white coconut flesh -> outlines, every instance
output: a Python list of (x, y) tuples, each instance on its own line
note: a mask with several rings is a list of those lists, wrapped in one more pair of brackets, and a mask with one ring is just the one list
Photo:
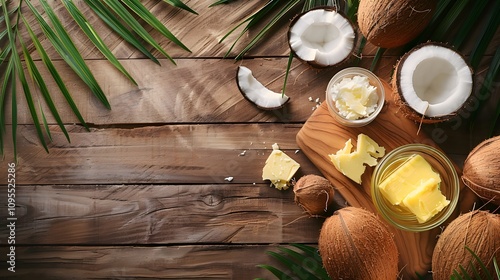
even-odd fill
[(350, 22), (344, 17), (333, 10), (316, 9), (308, 12), (300, 16), (290, 28), (289, 33), (289, 40), (290, 48), (295, 52), (296, 56), (305, 61), (310, 61), (325, 66), (331, 66), (343, 61), (351, 54), (354, 45), (355, 35), (354, 30)]
[(428, 117), (439, 117), (449, 115), (455, 112), (461, 108), (469, 97), (472, 91), (472, 73), (467, 64), (459, 54), (452, 50), (443, 46), (429, 45), (420, 48), (410, 53), (403, 63), (399, 77), (399, 86), (400, 92), (409, 106), (417, 112)]
[(272, 91), (267, 88), (254, 77), (251, 70), (248, 68), (243, 66), (239, 66), (237, 76), (237, 82), (240, 90), (245, 97), (250, 101), (259, 107), (265, 109), (273, 109), (281, 107), (289, 100), (289, 97), (281, 93), (277, 93)]

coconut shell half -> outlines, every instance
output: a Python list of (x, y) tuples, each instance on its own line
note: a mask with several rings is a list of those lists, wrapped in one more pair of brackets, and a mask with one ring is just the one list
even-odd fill
[(419, 123), (434, 123), (446, 121), (454, 117), (467, 107), (472, 98), (473, 82), (473, 72), (461, 54), (445, 44), (433, 42), (428, 42), (417, 46), (402, 56), (396, 65), (392, 80), (392, 88), (395, 93), (394, 98), (400, 112), (407, 118)]
[(313, 67), (318, 68), (323, 68), (341, 64), (348, 61), (354, 51), (356, 43), (356, 32), (353, 24), (344, 14), (336, 10), (334, 7), (327, 6), (325, 7), (317, 7), (297, 15), (291, 21), (287, 35), (290, 49), (293, 55), (303, 62), (307, 63)]

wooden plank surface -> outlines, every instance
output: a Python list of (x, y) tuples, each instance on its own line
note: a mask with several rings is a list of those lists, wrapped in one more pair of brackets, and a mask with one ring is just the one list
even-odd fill
[[(46, 113), (52, 137), (47, 154), (41, 146), (18, 85), (18, 163), (16, 169), (17, 220), (16, 243), (17, 271), (10, 275), (2, 265), (0, 278), (33, 279), (65, 279), (69, 277), (81, 279), (247, 279), (257, 277), (274, 278), (270, 273), (255, 266), (261, 263), (278, 264), (264, 252), (276, 250), (277, 246), (295, 242), (315, 244), (322, 221), (305, 217), (301, 209), (294, 204), (292, 191), (277, 191), (261, 180), (261, 170), (273, 143), (277, 143), (302, 166), (297, 176), (320, 173), (295, 142), (295, 136), (314, 111), (315, 99), (324, 100), (324, 92), (329, 79), (340, 69), (353, 64), (320, 70), (314, 69), (294, 60), (287, 88), (291, 101), (282, 111), (266, 112), (256, 109), (240, 95), (234, 79), (238, 65), (248, 66), (262, 83), (277, 92), (281, 88), (289, 52), (286, 41), (287, 19), (283, 20), (269, 36), (242, 61), (236, 62), (231, 57), (256, 34), (257, 28), (244, 36), (226, 60), (222, 58), (238, 34), (231, 35), (225, 42), (218, 42), (230, 28), (264, 5), (265, 1), (234, 1), (229, 4), (209, 8), (210, 1), (184, 0), (200, 14), (195, 15), (173, 8), (160, 0), (140, 0), (193, 51), (185, 52), (154, 31), (153, 35), (176, 61), (176, 67), (157, 52), (153, 52), (162, 65), (155, 64), (120, 39), (87, 8), (83, 0), (74, 0), (139, 85), (134, 86), (108, 64), (69, 17), (60, 1), (49, 1), (63, 21), (110, 101), (112, 110), (105, 109), (67, 67), (52, 48), (49, 52), (92, 131), (85, 131), (62, 99), (54, 82), (48, 79), (48, 85), (71, 137), (71, 143), (66, 140), (50, 114)], [(475, 142), (468, 137), (468, 116), (461, 116), (450, 123), (424, 126), (423, 130), (460, 165)], [(13, 161), (10, 125), (11, 106), (7, 106), (6, 154), (0, 165), (0, 193), (6, 193), (7, 164)], [(384, 54), (375, 72), (385, 81), (389, 81), (394, 64), (401, 54), (402, 49), (392, 49)], [(476, 74), (476, 88), (480, 85), (488, 64), (500, 41), (497, 33)], [(367, 43), (359, 65), (369, 69), (377, 48)], [(0, 234), (0, 259), (3, 263), (9, 248), (5, 244), (9, 231), (2, 225)], [(0, 210), (1, 226), (6, 220), (6, 204), (1, 197)], [(463, 51), (466, 56), (473, 47), (474, 41), (468, 41)], [(482, 116), (486, 123), (491, 119), (491, 111)], [(418, 270), (423, 272), (430, 264), (424, 263)], [(37, 59), (33, 45), (27, 47)], [(232, 183), (224, 180), (228, 176), (234, 177)], [(416, 259), (425, 259), (428, 251)], [(35, 28), (35, 34), (41, 35), (41, 30)], [(40, 36), (45, 47), (50, 45)]]
[[(32, 280), (35, 274), (38, 279), (64, 280), (69, 279), (183, 279), (187, 280), (202, 279), (220, 280), (235, 279), (247, 279), (258, 277), (269, 279), (274, 277), (270, 272), (256, 266), (256, 264), (267, 264), (279, 266), (279, 262), (267, 255), (265, 251), (277, 251), (275, 246), (261, 245), (188, 245), (160, 246), (43, 246), (36, 247), (28, 246), (17, 247), (20, 257), (15, 279), (23, 279)], [(10, 276), (2, 268), (0, 275), (3, 280)], [(306, 264), (310, 267), (317, 265), (311, 261)]]
[[(128, 184), (141, 183), (145, 184), (158, 183), (224, 183), (225, 177), (234, 177), (233, 183), (262, 183), (262, 169), (267, 158), (272, 150), (272, 144), (277, 143), (284, 151), (301, 164), (300, 174), (317, 173), (317, 170), (299, 149), (295, 141), (295, 136), (301, 126), (300, 124), (236, 124), (212, 125), (204, 124), (165, 126), (151, 126), (131, 128), (108, 128), (94, 129), (90, 132), (79, 126), (67, 126), (72, 143), (67, 142), (63, 134), (58, 127), (53, 127), (52, 135), (53, 141), (49, 146), (49, 154), (41, 147), (32, 126), (18, 126), (18, 143), (23, 150), (18, 156), (18, 166), (16, 170), (16, 181), (19, 185), (28, 184)], [(3, 172), (0, 176), (0, 180), (6, 180), (7, 173)]]
[[(104, 245), (110, 244), (129, 245), (154, 244), (237, 244), (302, 243), (316, 243), (323, 219), (310, 217), (297, 205), (293, 204), (293, 193), (289, 191), (279, 191), (265, 183), (253, 184), (200, 185), (93, 185), (23, 186), (18, 189), (16, 241), (20, 244), (42, 245), (46, 244), (73, 245), (83, 244)], [(6, 240), (9, 235), (9, 229), (3, 226), (0, 230), (0, 240)], [(0, 211), (7, 212), (7, 205), (2, 205)], [(7, 192), (3, 186), (0, 191)]]

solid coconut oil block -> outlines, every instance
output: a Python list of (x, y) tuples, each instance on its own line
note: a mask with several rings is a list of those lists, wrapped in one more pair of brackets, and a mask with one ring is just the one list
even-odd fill
[(385, 148), (380, 146), (371, 138), (364, 134), (359, 134), (357, 140), (356, 151), (352, 151), (353, 146), (350, 138), (345, 144), (344, 148), (339, 150), (336, 154), (329, 155), (331, 161), (337, 170), (355, 182), (361, 185), (361, 177), (366, 168), (365, 164), (371, 166), (375, 166), (377, 163), (377, 159), (385, 155)]
[(277, 189), (284, 190), (288, 189), (290, 181), (294, 175), (300, 167), (298, 163), (280, 150), (278, 145), (274, 143), (272, 152), (269, 156), (265, 163), (262, 176), (263, 180), (270, 180), (271, 182)]
[(341, 115), (347, 119), (354, 120), (367, 117), (376, 110), (378, 101), (377, 89), (378, 88), (370, 84), (368, 77), (360, 75), (356, 75), (351, 78), (347, 77), (343, 78), (340, 82), (333, 84), (329, 90), (329, 94), (331, 94), (340, 115)]
[(447, 206), (451, 202), (440, 192), (439, 187), (441, 180), (440, 175), (434, 171), (429, 163), (421, 155), (413, 155), (393, 171), (379, 186), (382, 195), (393, 205), (401, 205), (415, 215), (419, 223), (423, 223), (427, 221)]

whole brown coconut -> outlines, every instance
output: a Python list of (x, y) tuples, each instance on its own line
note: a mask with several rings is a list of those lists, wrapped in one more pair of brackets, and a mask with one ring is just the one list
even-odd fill
[(323, 216), (334, 201), (334, 189), (330, 182), (326, 178), (316, 175), (306, 175), (300, 178), (294, 186), (293, 190), (295, 195), (295, 203), (302, 207), (310, 216)]
[(475, 147), (469, 154), (465, 161), (463, 171), (462, 179), (464, 183), (480, 197), (485, 200), (500, 206), (500, 136), (497, 136), (484, 141)]
[(358, 23), (360, 31), (370, 43), (383, 48), (391, 48), (401, 46), (416, 38), (428, 24), (432, 18), (436, 6), (437, 0), (361, 0), (359, 4), (358, 13)]
[(363, 209), (352, 207), (346, 207), (335, 212), (334, 215), (326, 219), (323, 225), (320, 233), (318, 245), (323, 264), (331, 279), (374, 280), (385, 280), (396, 279), (398, 274), (398, 250), (391, 234), (384, 223), (372, 213)]
[(454, 271), (461, 272), (460, 265), (466, 269), (468, 275), (474, 276), (473, 268), (470, 266), (471, 260), (474, 265), (475, 269), (482, 275), (482, 279), (486, 279), (484, 271), (469, 251), (465, 247), (471, 249), (482, 261), (488, 269), (491, 275), (495, 275), (494, 270), (493, 257), (500, 261), (500, 215), (477, 210), (460, 216), (451, 222), (440, 236), (433, 252), (432, 261), (433, 280), (449, 280)]

